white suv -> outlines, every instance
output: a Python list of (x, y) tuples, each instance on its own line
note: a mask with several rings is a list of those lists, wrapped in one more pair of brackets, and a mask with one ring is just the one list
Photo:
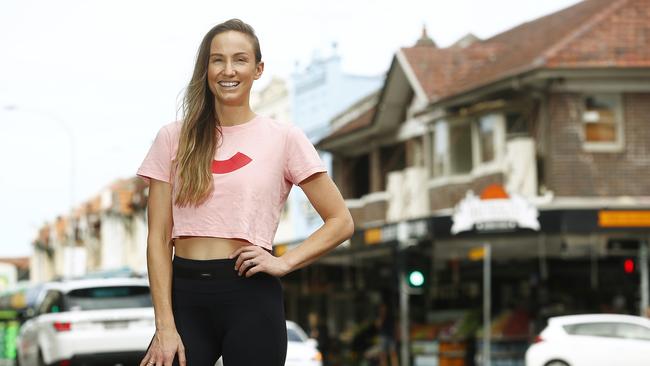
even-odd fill
[(526, 366), (532, 366), (645, 366), (650, 365), (650, 320), (635, 316), (612, 314), (587, 314), (583, 315), (562, 316), (550, 318), (547, 326), (540, 334), (526, 352)]
[(36, 315), (24, 323), (20, 329), (17, 343), (19, 364), (23, 366), (62, 365), (93, 365), (138, 365), (155, 331), (154, 314), (147, 280), (139, 278), (107, 278), (105, 279), (85, 279), (46, 283), (37, 300)]

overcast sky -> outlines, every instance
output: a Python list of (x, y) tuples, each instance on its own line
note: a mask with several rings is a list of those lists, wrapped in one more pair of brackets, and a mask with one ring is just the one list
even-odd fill
[[(199, 42), (209, 27), (233, 17), (241, 18), (255, 28), (261, 43), (266, 72), (255, 87), (263, 86), (274, 75), (287, 77), (297, 61), (304, 66), (315, 52), (328, 53), (333, 42), (337, 43), (344, 70), (349, 73), (368, 75), (385, 74), (396, 49), (411, 46), (420, 35), (423, 23), (438, 46), (445, 47), (470, 32), (484, 39), (524, 22), (574, 4), (577, 0), (455, 0), (451, 1), (423, 0), (382, 1), (378, 0), (280, 1), (166, 1), (100, 0), (96, 1), (50, 0), (3, 0), (0, 4), (0, 158), (3, 166), (0, 175), (0, 257), (28, 255), (39, 226), (69, 211), (71, 181), (75, 188), (73, 197), (75, 204), (88, 200), (114, 180), (133, 176), (159, 127), (175, 119), (178, 99), (189, 78)], [(74, 144), (74, 175), (71, 180), (70, 133)]]

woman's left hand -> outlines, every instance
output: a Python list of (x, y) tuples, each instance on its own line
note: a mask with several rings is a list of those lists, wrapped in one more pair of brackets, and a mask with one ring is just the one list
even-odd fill
[(254, 244), (250, 244), (241, 247), (229, 255), (229, 258), (237, 257), (234, 269), (238, 271), (240, 276), (245, 272), (245, 277), (249, 277), (259, 272), (265, 272), (276, 277), (281, 277), (290, 271), (289, 265), (280, 257), (277, 257), (260, 247)]

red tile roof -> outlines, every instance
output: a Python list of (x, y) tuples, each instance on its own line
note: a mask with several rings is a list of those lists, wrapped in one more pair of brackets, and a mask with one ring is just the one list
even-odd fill
[(568, 8), (521, 25), (484, 41), (478, 41), (466, 48), (453, 47), (442, 49), (418, 46), (401, 49), (430, 100), (435, 101), (477, 88), (484, 85), (530, 70), (542, 68), (650, 67), (650, 0), (587, 0)]
[[(618, 67), (650, 67), (650, 0), (586, 0), (571, 7), (520, 25), (486, 40), (478, 40), (465, 47), (453, 46), (441, 49), (429, 44), (422, 44), (400, 49), (430, 101), (435, 102), (533, 69)], [(369, 126), (372, 122), (375, 107), (331, 133), (320, 142)]]

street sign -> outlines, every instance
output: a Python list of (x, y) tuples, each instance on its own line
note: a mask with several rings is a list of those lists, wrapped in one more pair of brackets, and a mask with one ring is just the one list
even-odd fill
[(472, 248), (469, 253), (469, 259), (473, 261), (477, 261), (482, 260), (485, 256), (485, 246), (480, 246), (482, 247)]

